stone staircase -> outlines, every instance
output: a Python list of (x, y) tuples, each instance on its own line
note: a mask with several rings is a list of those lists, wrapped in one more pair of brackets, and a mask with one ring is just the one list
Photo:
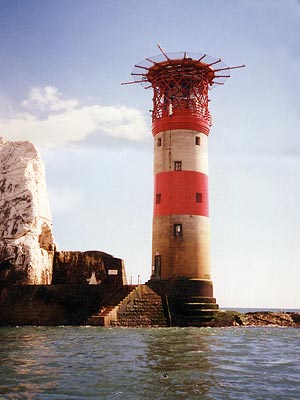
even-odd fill
[(102, 307), (97, 314), (92, 315), (86, 322), (87, 325), (109, 327), (149, 327), (168, 326), (164, 313), (162, 301), (161, 297), (146, 285), (140, 285), (136, 286), (128, 285), (119, 289), (103, 303)]
[(93, 315), (86, 321), (86, 325), (97, 326), (109, 327), (112, 319), (116, 319), (118, 308), (131, 292), (135, 291), (137, 285), (124, 285), (112, 293), (108, 298), (104, 300), (100, 309), (98, 313)]
[(127, 296), (119, 306), (117, 311), (116, 318), (111, 320), (111, 326), (120, 327), (164, 327), (168, 326), (167, 320), (165, 316), (161, 297), (157, 294), (149, 287), (146, 285), (140, 285)]

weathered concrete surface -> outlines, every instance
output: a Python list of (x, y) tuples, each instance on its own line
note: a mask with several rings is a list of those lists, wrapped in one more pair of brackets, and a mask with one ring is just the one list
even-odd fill
[(51, 217), (47, 195), (44, 166), (37, 150), (34, 145), (29, 142), (15, 142), (5, 141), (0, 137), (0, 283), (8, 285), (13, 284), (51, 284), (52, 273), (53, 253), (55, 246), (52, 231)]
[(115, 287), (119, 287), (126, 284), (126, 279), (124, 263), (122, 259), (116, 258), (106, 253), (99, 251), (87, 251), (83, 252), (77, 251), (60, 251), (55, 253), (53, 271), (53, 284), (85, 284), (89, 283), (94, 284), (100, 284), (104, 282), (107, 284), (111, 284)]
[(102, 303), (115, 289), (110, 285), (85, 285), (17, 285), (9, 287), (0, 287), (0, 326), (33, 325), (49, 326), (68, 325), (80, 325), (85, 324), (86, 320), (100, 308)]

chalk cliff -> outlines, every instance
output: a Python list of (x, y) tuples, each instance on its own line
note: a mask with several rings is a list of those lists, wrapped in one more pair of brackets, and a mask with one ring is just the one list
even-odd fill
[(37, 150), (34, 145), (27, 141), (12, 142), (0, 139), (0, 283), (7, 284), (50, 284), (52, 278), (53, 258), (55, 247), (52, 231), (51, 217), (47, 195), (44, 166)]

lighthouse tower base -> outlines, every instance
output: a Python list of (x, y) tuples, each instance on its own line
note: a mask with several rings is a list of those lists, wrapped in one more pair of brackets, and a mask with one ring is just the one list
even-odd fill
[(149, 286), (162, 297), (167, 315), (168, 313), (169, 322), (171, 326), (204, 326), (213, 319), (218, 311), (219, 307), (213, 295), (213, 285), (211, 280), (190, 279), (186, 278), (166, 279), (167, 280), (153, 278), (146, 284)]

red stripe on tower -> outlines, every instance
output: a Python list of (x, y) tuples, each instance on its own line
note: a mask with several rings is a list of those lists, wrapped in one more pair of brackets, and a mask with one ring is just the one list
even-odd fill
[(154, 203), (154, 216), (159, 216), (175, 214), (178, 215), (199, 215), (209, 217), (208, 192), (208, 179), (207, 175), (199, 172), (191, 171), (169, 171), (167, 172), (160, 173), (155, 176)]
[(157, 134), (162, 131), (180, 129), (187, 129), (201, 132), (208, 135), (210, 131), (210, 119), (199, 118), (198, 116), (191, 116), (188, 114), (188, 110), (174, 110), (174, 112), (171, 119), (169, 116), (161, 118), (153, 122), (152, 127), (152, 133), (154, 137)]

